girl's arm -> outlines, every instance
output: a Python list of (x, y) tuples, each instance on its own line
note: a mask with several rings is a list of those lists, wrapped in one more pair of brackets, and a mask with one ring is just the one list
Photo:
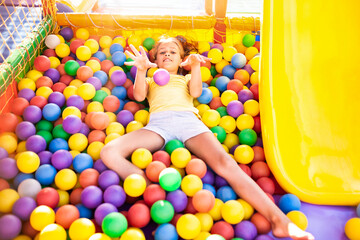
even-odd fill
[(205, 63), (205, 60), (210, 60), (210, 59), (198, 54), (190, 54), (188, 58), (187, 58), (185, 62), (181, 63), (181, 67), (182, 66), (190, 65), (191, 69), (191, 78), (189, 83), (189, 87), (190, 95), (195, 98), (199, 97), (201, 95), (202, 91), (202, 81), (200, 67), (200, 63)]
[(131, 50), (133, 51), (135, 55), (128, 51), (125, 52), (130, 58), (134, 60), (133, 62), (125, 62), (125, 65), (130, 65), (137, 67), (137, 71), (133, 88), (134, 89), (133, 94), (136, 101), (142, 101), (146, 98), (148, 90), (148, 84), (145, 79), (146, 79), (146, 72), (148, 68), (153, 67), (157, 67), (156, 63), (151, 63), (147, 57), (146, 53), (143, 47), (142, 46), (138, 47), (140, 48), (141, 55), (138, 51), (133, 45), (130, 45)]

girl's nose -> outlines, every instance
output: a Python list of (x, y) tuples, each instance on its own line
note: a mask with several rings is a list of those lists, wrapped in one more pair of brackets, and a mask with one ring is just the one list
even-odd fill
[(165, 56), (170, 56), (170, 54), (169, 53), (165, 53)]

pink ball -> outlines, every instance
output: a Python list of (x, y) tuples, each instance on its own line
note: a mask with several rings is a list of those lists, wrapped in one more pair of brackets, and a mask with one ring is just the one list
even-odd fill
[(169, 82), (170, 78), (170, 75), (168, 71), (164, 69), (159, 69), (155, 71), (153, 76), (154, 82), (160, 86), (164, 86), (165, 85)]

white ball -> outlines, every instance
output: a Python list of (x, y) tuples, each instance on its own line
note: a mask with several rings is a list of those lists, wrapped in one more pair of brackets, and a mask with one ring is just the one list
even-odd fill
[(26, 179), (21, 182), (18, 187), (18, 192), (21, 198), (22, 197), (30, 197), (34, 199), (36, 199), (37, 194), (41, 191), (41, 185), (37, 180), (30, 178), (31, 179)]
[(61, 44), (60, 43), (60, 41), (59, 37), (53, 34), (51, 34), (47, 36), (45, 40), (45, 45), (50, 49), (55, 49), (57, 45)]

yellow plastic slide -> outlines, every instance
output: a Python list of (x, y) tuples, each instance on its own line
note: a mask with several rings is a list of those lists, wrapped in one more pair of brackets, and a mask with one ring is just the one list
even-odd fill
[(264, 147), (268, 163), (277, 180), (285, 190), (298, 196), (305, 202), (328, 205), (355, 205), (360, 203), (360, 27), (360, 1), (356, 0), (341, 2), (334, 0), (265, 0), (261, 43), (261, 64), (260, 105)]

